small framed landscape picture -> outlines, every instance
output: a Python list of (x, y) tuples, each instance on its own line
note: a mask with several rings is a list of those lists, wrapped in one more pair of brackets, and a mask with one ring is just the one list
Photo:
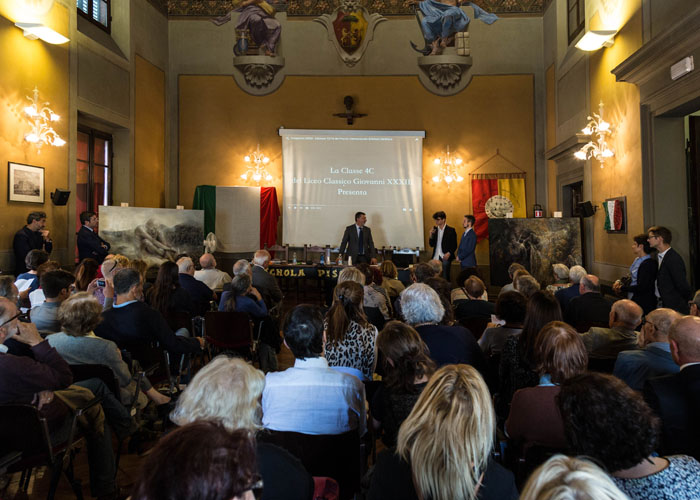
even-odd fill
[(44, 168), (40, 167), (10, 162), (8, 162), (8, 201), (38, 203), (42, 204), (45, 202), (44, 175)]

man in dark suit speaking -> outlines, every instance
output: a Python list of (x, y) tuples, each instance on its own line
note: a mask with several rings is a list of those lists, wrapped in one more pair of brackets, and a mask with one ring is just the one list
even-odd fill
[(82, 226), (77, 234), (77, 244), (79, 255), (79, 260), (81, 261), (86, 258), (90, 258), (94, 259), (101, 264), (104, 260), (110, 249), (110, 244), (101, 238), (96, 232), (98, 224), (98, 215), (90, 211), (85, 211), (80, 214), (80, 219)]
[(433, 259), (438, 260), (442, 262), (443, 276), (449, 283), (450, 279), (451, 263), (455, 258), (455, 252), (457, 248), (457, 236), (454, 228), (446, 225), (446, 215), (444, 211), (438, 211), (433, 216), (433, 220), (435, 221), (435, 225), (431, 231), (429, 241), (429, 245), (434, 248)]
[(346, 227), (339, 250), (340, 254), (351, 258), (353, 264), (362, 263), (360, 262), (376, 264), (375, 249), (370, 228), (365, 226), (367, 219), (365, 212), (357, 212), (355, 215), (355, 224)]

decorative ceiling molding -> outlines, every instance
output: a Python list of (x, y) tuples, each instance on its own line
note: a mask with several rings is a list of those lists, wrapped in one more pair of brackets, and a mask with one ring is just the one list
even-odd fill
[[(169, 17), (216, 17), (224, 15), (235, 9), (234, 5), (239, 3), (232, 0), (148, 0), (158, 11)], [(289, 17), (298, 16), (319, 16), (332, 13), (340, 4), (340, 0), (289, 0), (283, 1), (270, 2), (277, 11), (286, 12)], [(547, 0), (474, 0), (474, 3), (486, 10), (497, 14), (532, 15), (542, 15)], [(370, 12), (385, 15), (414, 15), (413, 7), (408, 5), (406, 0), (360, 0), (359, 4)]]

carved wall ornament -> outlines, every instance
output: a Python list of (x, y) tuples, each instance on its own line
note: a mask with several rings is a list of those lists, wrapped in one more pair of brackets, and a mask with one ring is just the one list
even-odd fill
[(462, 73), (462, 68), (460, 65), (452, 63), (438, 63), (430, 66), (428, 70), (428, 74), (432, 82), (437, 86), (443, 88), (449, 88), (454, 86), (460, 81)]
[(328, 38), (334, 45), (342, 61), (348, 66), (353, 67), (363, 56), (369, 43), (373, 38), (376, 25), (388, 19), (377, 13), (371, 14), (367, 9), (361, 6), (358, 0), (345, 0), (330, 14), (325, 14), (313, 20), (326, 26)]
[(284, 66), (284, 58), (280, 56), (276, 56), (272, 57), (259, 55), (260, 56), (239, 56), (233, 58), (233, 64), (239, 73), (234, 76), (238, 84), (245, 90), (255, 95), (264, 95), (272, 92), (280, 86), (283, 80), (283, 75), (278, 74)]
[(458, 55), (454, 53), (429, 56), (423, 56), (418, 58), (418, 65), (421, 70), (418, 75), (421, 82), (428, 90), (438, 95), (447, 96), (456, 94), (465, 88), (471, 80), (471, 75), (468, 75), (469, 68), (472, 66), (473, 59), (469, 56)]

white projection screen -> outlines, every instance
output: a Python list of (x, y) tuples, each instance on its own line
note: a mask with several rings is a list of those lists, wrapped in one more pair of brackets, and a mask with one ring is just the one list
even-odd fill
[(375, 247), (424, 248), (422, 189), (422, 145), (425, 131), (299, 130), (279, 129), (282, 140), (284, 183), (283, 188), (283, 242), (291, 246), (316, 245), (336, 247), (340, 244), (345, 227), (354, 223), (354, 214), (359, 211), (366, 212), (367, 226), (371, 228)]

